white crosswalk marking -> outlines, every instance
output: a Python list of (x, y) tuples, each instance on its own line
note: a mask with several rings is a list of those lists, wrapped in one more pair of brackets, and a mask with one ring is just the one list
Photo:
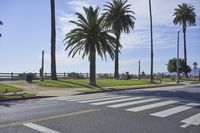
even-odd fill
[(116, 97), (103, 98), (99, 99), (95, 99), (83, 101), (79, 101), (79, 103), (85, 103), (94, 102), (108, 100), (117, 99), (129, 97), (130, 96), (114, 96)]
[(90, 97), (78, 98), (74, 98), (68, 99), (66, 100), (73, 101), (77, 101), (84, 100), (93, 99), (97, 98), (95, 99), (100, 98), (113, 97), (115, 96), (113, 95), (106, 95), (104, 96), (94, 96)]
[(101, 105), (113, 103), (122, 102), (127, 101), (141, 99), (145, 97), (133, 97), (131, 98), (121, 99), (108, 101), (101, 102), (95, 103), (90, 103), (93, 105)]
[(161, 102), (147, 105), (137, 107), (126, 109), (128, 111), (137, 112), (145, 110), (154, 108), (163, 106), (175, 103), (179, 102), (177, 101), (163, 101), (165, 102)]
[(198, 106), (200, 106), (200, 104), (194, 103), (190, 103), (185, 105), (175, 107), (165, 110), (151, 114), (149, 115), (160, 117), (165, 117), (178, 113), (192, 108)]
[(82, 95), (67, 97), (62, 97), (57, 99), (62, 100), (68, 100), (79, 99), (90, 98), (91, 96), (91, 98), (95, 97), (99, 97), (103, 96), (101, 97), (106, 96), (112, 96), (107, 94), (102, 94), (100, 95), (86, 95), (82, 96)]
[(183, 125), (179, 127), (185, 128), (189, 126), (190, 125), (197, 125), (195, 126), (200, 125), (200, 113), (197, 114), (192, 116), (188, 118), (181, 121), (181, 122), (186, 124)]
[(40, 132), (45, 133), (60, 133), (58, 132), (53, 130), (46, 127), (41, 126), (33, 123), (25, 123), (22, 125), (33, 129)]
[(136, 101), (129, 102), (117, 104), (106, 106), (108, 107), (115, 108), (127, 106), (132, 105), (143, 103), (145, 103), (155, 101), (160, 99), (150, 98), (152, 99), (148, 99)]

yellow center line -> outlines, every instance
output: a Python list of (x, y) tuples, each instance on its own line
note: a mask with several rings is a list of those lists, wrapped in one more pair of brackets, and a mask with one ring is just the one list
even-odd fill
[(0, 128), (4, 128), (13, 126), (17, 126), (21, 125), (25, 123), (32, 123), (44, 121), (51, 120), (59, 118), (61, 118), (65, 117), (78, 115), (92, 112), (99, 111), (99, 109), (86, 109), (88, 110), (83, 110), (75, 112), (68, 113), (57, 115), (47, 117), (39, 118), (28, 120), (16, 122), (5, 124), (0, 124)]

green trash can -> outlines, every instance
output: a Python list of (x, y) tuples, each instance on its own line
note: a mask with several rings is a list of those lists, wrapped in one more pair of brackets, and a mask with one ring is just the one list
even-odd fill
[(28, 73), (26, 76), (26, 81), (31, 83), (33, 79), (33, 74), (32, 73)]

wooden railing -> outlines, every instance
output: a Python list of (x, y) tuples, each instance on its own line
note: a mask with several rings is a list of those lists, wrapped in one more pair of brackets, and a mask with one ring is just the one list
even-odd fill
[[(24, 80), (26, 79), (26, 75), (30, 73), (14, 73), (12, 72), (10, 73), (0, 73), (0, 80)], [(70, 78), (74, 79), (72, 78), (79, 79), (85, 79), (89, 78), (89, 73), (67, 73), (63, 72), (65, 73), (57, 73), (57, 78), (60, 79), (66, 79)], [(98, 78), (113, 78), (114, 76), (114, 74), (110, 73), (97, 73), (96, 76)], [(32, 73), (30, 74), (33, 74), (33, 79), (40, 79), (40, 73)], [(51, 77), (51, 73), (44, 73), (44, 79), (50, 79)]]

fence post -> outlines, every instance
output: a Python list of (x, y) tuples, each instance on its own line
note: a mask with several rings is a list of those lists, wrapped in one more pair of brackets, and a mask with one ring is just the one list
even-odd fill
[(45, 79), (47, 79), (47, 73), (45, 73)]
[(64, 71), (64, 79), (66, 79), (66, 73)]
[(13, 80), (13, 72), (11, 72), (11, 80)]
[(24, 71), (23, 75), (23, 79), (24, 81), (26, 77), (26, 73)]

